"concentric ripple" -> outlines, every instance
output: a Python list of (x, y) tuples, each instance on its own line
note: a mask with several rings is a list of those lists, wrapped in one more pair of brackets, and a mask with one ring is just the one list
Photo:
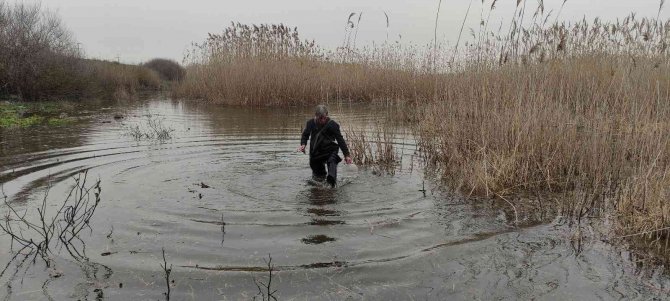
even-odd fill
[[(500, 209), (475, 209), (469, 202), (433, 191), (420, 169), (401, 169), (394, 175), (377, 175), (367, 170), (341, 172), (341, 187), (334, 189), (310, 186), (306, 181), (310, 175), (307, 155), (295, 152), (303, 125), (311, 108), (281, 110), (232, 108), (162, 100), (88, 111), (77, 125), (61, 128), (3, 131), (0, 178), (4, 192), (15, 206), (31, 210), (49, 188), (50, 204), (59, 204), (72, 182), (71, 177), (84, 170), (102, 181), (103, 201), (97, 211), (91, 233), (84, 238), (91, 261), (86, 264), (74, 262), (63, 253), (59, 255), (59, 266), (66, 276), (52, 280), (38, 268), (29, 271), (22, 287), (6, 291), (8, 299), (67, 299), (94, 298), (96, 289), (105, 290), (105, 298), (123, 300), (154, 300), (162, 297), (161, 248), (174, 266), (174, 299), (248, 299), (258, 292), (252, 278), (267, 277), (266, 259), (272, 257), (276, 273), (274, 281), (282, 297), (302, 300), (329, 299), (396, 299), (549, 298), (646, 298), (667, 290), (668, 278), (640, 279), (630, 273), (635, 267), (619, 257), (609, 247), (597, 243), (578, 256), (559, 238), (565, 229), (544, 225), (523, 229), (510, 228)], [(332, 115), (345, 128), (377, 127), (379, 107), (374, 111), (362, 106), (340, 105), (331, 107)], [(163, 125), (174, 130), (171, 139), (165, 141), (145, 140), (137, 141), (128, 135), (128, 126), (145, 123), (149, 118), (160, 119)], [(413, 154), (416, 147), (402, 131), (397, 131), (396, 146), (404, 154)], [(416, 159), (411, 155), (403, 155), (403, 166)], [(9, 259), (10, 254), (0, 249), (0, 260)], [(430, 190), (426, 196), (420, 191), (424, 187)], [(0, 236), (3, 247), (8, 237)], [(120, 113), (124, 119), (111, 118)]]

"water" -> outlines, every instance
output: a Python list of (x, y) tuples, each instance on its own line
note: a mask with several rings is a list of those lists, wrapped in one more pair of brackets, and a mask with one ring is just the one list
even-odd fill
[[(299, 134), (311, 108), (272, 109), (245, 109), (163, 100), (156, 100), (85, 111), (75, 125), (1, 132), (0, 182), (14, 207), (34, 211), (49, 187), (49, 209), (61, 203), (76, 174), (89, 169), (89, 179), (101, 179), (102, 199), (89, 229), (82, 235), (90, 261), (76, 262), (64, 249), (55, 249), (56, 270), (47, 270), (41, 262), (18, 271), (13, 265), (1, 279), (0, 296), (6, 300), (163, 300), (166, 285), (162, 268), (162, 248), (172, 269), (171, 299), (176, 300), (228, 300), (251, 299), (259, 292), (255, 282), (268, 283), (267, 261), (270, 256), (275, 267), (271, 285), (280, 300), (385, 300), (558, 299), (562, 300), (613, 299), (666, 299), (670, 290), (670, 281), (660, 270), (640, 269), (631, 253), (598, 241), (586, 241), (579, 253), (570, 242), (571, 229), (555, 223), (510, 227), (504, 209), (494, 204), (468, 201), (435, 188), (418, 166), (412, 139), (398, 131), (397, 148), (403, 155), (402, 169), (390, 176), (366, 169), (343, 171), (345, 185), (333, 190), (307, 184), (310, 173), (306, 154), (294, 152), (299, 143)], [(378, 125), (380, 114), (363, 106), (331, 106), (331, 115), (345, 128)], [(153, 140), (136, 141), (127, 135), (130, 124), (145, 124), (148, 118), (161, 119), (164, 125), (173, 129), (172, 139), (161, 142)], [(11, 259), (8, 236), (1, 235), (0, 263)], [(121, 113), (125, 118), (117, 120), (112, 117)], [(62, 275), (50, 278), (49, 273)]]

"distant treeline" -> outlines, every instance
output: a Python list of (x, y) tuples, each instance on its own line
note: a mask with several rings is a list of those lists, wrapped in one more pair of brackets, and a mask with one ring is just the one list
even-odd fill
[(72, 34), (66, 28), (57, 15), (43, 9), (38, 5), (16, 4), (10, 5), (0, 0), (0, 97), (6, 98), (12, 97), (24, 100), (58, 100), (62, 99), (75, 100), (87, 98), (131, 98), (140, 91), (149, 90), (157, 90), (161, 88), (161, 80), (181, 80), (186, 73), (178, 63), (162, 59), (155, 59), (144, 65), (129, 65), (99, 60), (84, 59), (83, 54)]

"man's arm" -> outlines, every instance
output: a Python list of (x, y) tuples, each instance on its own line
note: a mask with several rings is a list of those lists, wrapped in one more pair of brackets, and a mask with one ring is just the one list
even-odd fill
[(310, 121), (307, 121), (301, 137), (301, 141), (300, 144), (302, 145), (306, 145), (308, 141), (311, 131), (311, 126)]
[(333, 129), (334, 135), (337, 142), (345, 157), (350, 157), (350, 153), (347, 145), (341, 133), (340, 129), (339, 124), (334, 124)]
[(299, 152), (301, 152), (305, 153), (305, 148), (311, 132), (311, 127), (310, 120), (306, 123), (305, 127), (301, 136), (301, 140), (300, 145), (298, 149)]

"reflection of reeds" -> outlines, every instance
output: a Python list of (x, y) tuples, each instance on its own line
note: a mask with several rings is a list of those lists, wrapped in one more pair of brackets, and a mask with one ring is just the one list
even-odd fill
[(351, 129), (345, 131), (347, 142), (351, 152), (354, 163), (363, 166), (372, 166), (388, 172), (393, 172), (398, 163), (399, 157), (394, 147), (394, 133), (387, 127), (370, 131), (363, 129)]

